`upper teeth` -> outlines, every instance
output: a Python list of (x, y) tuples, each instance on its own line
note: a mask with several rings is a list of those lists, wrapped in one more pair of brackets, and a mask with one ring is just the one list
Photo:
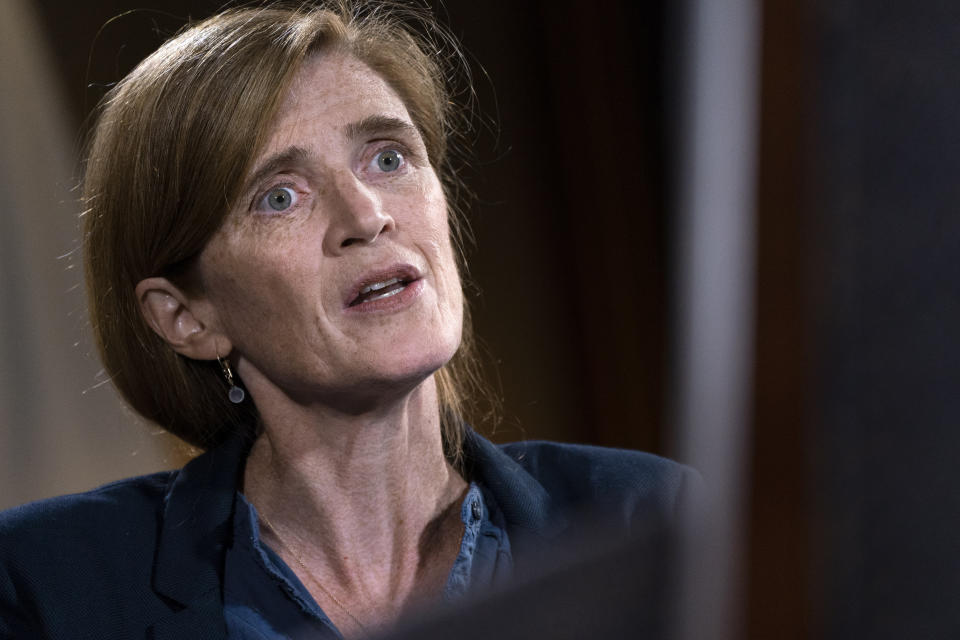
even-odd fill
[(392, 285), (400, 281), (400, 278), (395, 277), (385, 281), (376, 283), (366, 286), (360, 291), (360, 295), (363, 295), (373, 291), (377, 291), (384, 288)]

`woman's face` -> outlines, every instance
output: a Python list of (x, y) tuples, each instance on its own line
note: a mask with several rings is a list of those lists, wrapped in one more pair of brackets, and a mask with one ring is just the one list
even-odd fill
[(449, 236), (445, 197), (421, 139), (401, 99), (376, 73), (351, 56), (335, 53), (310, 58), (296, 75), (264, 147), (254, 163), (238, 205), (200, 255), (199, 273), (213, 326), (231, 341), (237, 372), (257, 399), (258, 389), (273, 389), (303, 403), (322, 402), (355, 411), (382, 394), (408, 391), (449, 360), (459, 345), (462, 321), (462, 292)]

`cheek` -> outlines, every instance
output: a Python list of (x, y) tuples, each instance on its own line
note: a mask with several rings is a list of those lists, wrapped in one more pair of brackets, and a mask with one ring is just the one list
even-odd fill
[(423, 210), (427, 212), (426, 219), (420, 223), (424, 226), (431, 252), (439, 267), (444, 273), (451, 274), (456, 279), (459, 287), (459, 278), (453, 245), (447, 204), (441, 188), (439, 182), (435, 182), (426, 195), (427, 203)]
[[(298, 262), (289, 259), (291, 252), (287, 251), (265, 253), (265, 246), (271, 243), (253, 243), (248, 246), (236, 243), (225, 245), (216, 245), (202, 255), (202, 280), (205, 294), (217, 312), (217, 325), (240, 347), (258, 333), (276, 333), (274, 324), (280, 315), (274, 311), (279, 308), (295, 311), (290, 302), (293, 290), (302, 285), (304, 278), (292, 268)], [(270, 256), (282, 255), (286, 259), (280, 262)]]
[(233, 313), (229, 302), (236, 300), (236, 292), (240, 290), (242, 285), (243, 275), (236, 267), (236, 262), (230, 251), (225, 247), (223, 242), (216, 239), (209, 243), (200, 256), (199, 267), (200, 282), (203, 294), (210, 302), (217, 313), (219, 324), (224, 325)]
[(443, 225), (437, 229), (431, 241), (431, 248), (434, 253), (438, 286), (442, 290), (441, 309), (448, 323), (458, 336), (462, 324), (463, 306), (464, 302), (459, 270), (456, 259), (456, 255), (445, 219)]
[(431, 222), (426, 240), (426, 244), (439, 284), (448, 294), (454, 291), (459, 294), (461, 286), (455, 253), (445, 215)]

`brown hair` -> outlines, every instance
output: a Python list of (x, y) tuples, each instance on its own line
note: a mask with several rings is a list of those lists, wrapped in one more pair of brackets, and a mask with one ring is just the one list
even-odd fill
[[(463, 130), (464, 112), (455, 108), (451, 83), (457, 65), (466, 72), (458, 49), (427, 11), (386, 2), (340, 2), (335, 3), (232, 9), (184, 29), (142, 62), (103, 99), (87, 157), (84, 182), (84, 263), (93, 330), (104, 365), (115, 386), (137, 412), (193, 445), (208, 449), (238, 429), (258, 427), (259, 417), (254, 403), (230, 404), (217, 362), (197, 361), (178, 355), (149, 327), (141, 315), (134, 289), (141, 279), (161, 275), (183, 283), (196, 258), (228, 214), (294, 73), (309, 55), (333, 48), (352, 54), (376, 71), (401, 97), (424, 140), (432, 164), (447, 191), (452, 237), (462, 259), (464, 224), (455, 204), (460, 190), (449, 145)], [(472, 393), (480, 388), (469, 316), (465, 308), (463, 341), (456, 357), (436, 373), (445, 450), (451, 459), (459, 459), (465, 411)]]

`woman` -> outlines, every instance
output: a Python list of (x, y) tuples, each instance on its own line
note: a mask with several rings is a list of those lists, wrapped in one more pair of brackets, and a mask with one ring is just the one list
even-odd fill
[(84, 187), (86, 272), (93, 324), (106, 368), (123, 396), (139, 413), (207, 452), (181, 470), (117, 482), (91, 492), (27, 505), (0, 515), (0, 637), (245, 638), (362, 636), (382, 628), (412, 608), (496, 585), (529, 568), (540, 551), (571, 530), (569, 513), (589, 506), (610, 508), (624, 526), (672, 515), (690, 475), (680, 466), (646, 454), (540, 443), (495, 447), (465, 426), (462, 415), (473, 371), (456, 252), (457, 223), (447, 198), (455, 185), (448, 146), (457, 130), (439, 34), (428, 16), (387, 6), (232, 10), (186, 29), (139, 65), (104, 101), (88, 157)]

